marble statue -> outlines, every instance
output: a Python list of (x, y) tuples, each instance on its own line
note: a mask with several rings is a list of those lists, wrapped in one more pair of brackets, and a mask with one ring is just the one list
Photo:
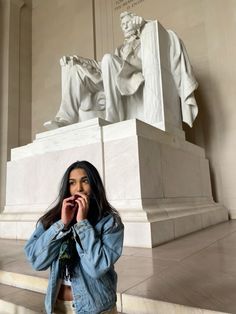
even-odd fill
[[(153, 44), (156, 45), (157, 38), (151, 38), (149, 32), (149, 24), (155, 33), (156, 24), (151, 24), (151, 21), (146, 21), (141, 17), (129, 12), (123, 12), (120, 16), (121, 26), (124, 36), (124, 43), (116, 49), (114, 54), (105, 54), (100, 62), (78, 56), (65, 56), (61, 58), (60, 62), (62, 69), (62, 98), (60, 107), (55, 119), (44, 123), (44, 126), (48, 129), (52, 129), (68, 125), (95, 117), (101, 117), (110, 122), (117, 122), (132, 118), (137, 118), (151, 124), (156, 125), (160, 122), (163, 115), (159, 105), (163, 93), (161, 89), (162, 82), (157, 84), (157, 81), (162, 79), (159, 77), (160, 67), (157, 62), (158, 57), (158, 52), (154, 53)], [(175, 33), (171, 31), (165, 32), (169, 35), (168, 44), (168, 56), (171, 61), (169, 65), (172, 78), (175, 85), (174, 89), (176, 90), (181, 101), (181, 105), (182, 113), (176, 114), (182, 116), (182, 120), (191, 126), (197, 115), (198, 110), (194, 95), (194, 91), (197, 87), (197, 83), (193, 74), (192, 69), (184, 45)], [(150, 62), (151, 56), (154, 60)], [(147, 50), (144, 48), (150, 46)]]

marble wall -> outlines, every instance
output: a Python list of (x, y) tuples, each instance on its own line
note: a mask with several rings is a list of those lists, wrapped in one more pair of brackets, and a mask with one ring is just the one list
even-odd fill
[(45, 0), (34, 0), (32, 14), (32, 132), (33, 136), (40, 131), (46, 131), (42, 124), (46, 121), (54, 117), (60, 105), (61, 85), (61, 70), (59, 62), (60, 58), (65, 55), (77, 55), (86, 56), (92, 58), (94, 57), (93, 9), (93, 0), (72, 0), (68, 1), (64, 0), (55, 0), (51, 1)]

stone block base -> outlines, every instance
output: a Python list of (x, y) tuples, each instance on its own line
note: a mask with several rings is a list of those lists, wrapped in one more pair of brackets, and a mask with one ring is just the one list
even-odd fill
[(100, 119), (94, 119), (84, 122), (38, 134), (35, 141), (31, 144), (12, 150), (12, 157), (7, 167), (7, 186), (6, 205), (3, 213), (0, 217), (0, 237), (7, 238), (25, 239), (29, 237), (38, 219), (56, 198), (60, 181), (65, 170), (73, 161), (85, 159), (94, 164), (99, 171), (104, 182), (109, 200), (114, 207), (118, 209), (125, 225), (125, 246), (152, 247), (192, 232), (229, 219), (227, 209), (212, 200), (209, 166), (203, 149), (186, 141), (181, 137), (164, 132), (152, 126), (138, 120), (130, 120), (112, 124)]

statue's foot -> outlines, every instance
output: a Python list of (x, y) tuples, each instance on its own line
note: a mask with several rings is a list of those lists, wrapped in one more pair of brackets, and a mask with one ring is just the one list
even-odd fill
[(59, 128), (70, 124), (68, 121), (61, 119), (55, 119), (57, 120), (52, 120), (46, 121), (43, 125), (46, 129), (51, 130)]
[(97, 92), (94, 96), (94, 100), (95, 104), (94, 109), (100, 111), (105, 110), (106, 101), (104, 92), (102, 91)]
[(53, 120), (49, 120), (51, 121), (46, 121), (43, 125), (46, 129), (51, 130), (59, 128), (59, 126), (57, 122)]

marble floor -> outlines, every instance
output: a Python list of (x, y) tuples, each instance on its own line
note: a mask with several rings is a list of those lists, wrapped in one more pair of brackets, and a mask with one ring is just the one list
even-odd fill
[[(118, 273), (118, 293), (121, 299), (122, 313), (156, 313), (160, 314), (179, 313), (213, 313), (210, 311), (229, 313), (236, 313), (236, 219), (194, 233), (152, 249), (132, 248), (125, 247), (122, 256), (115, 266)], [(24, 241), (2, 240), (0, 242), (0, 276), (4, 272), (18, 273), (36, 277), (47, 278), (47, 272), (36, 272), (32, 270), (25, 260), (22, 249)], [(0, 299), (7, 301), (23, 298), (28, 291), (4, 285), (0, 277)], [(41, 294), (36, 298), (37, 293), (31, 292), (33, 296), (25, 298), (30, 302), (29, 308), (41, 308), (43, 298)], [(162, 310), (164, 304), (173, 305), (170, 312), (167, 308)]]

